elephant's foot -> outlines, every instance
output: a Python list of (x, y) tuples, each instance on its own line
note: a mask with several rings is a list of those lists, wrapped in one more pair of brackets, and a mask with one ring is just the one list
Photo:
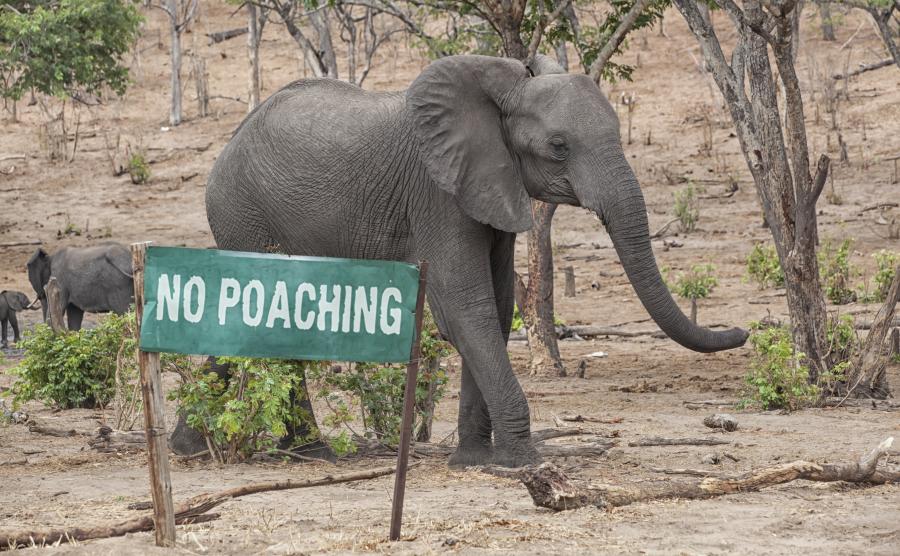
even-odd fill
[(540, 455), (531, 444), (529, 440), (524, 443), (505, 446), (495, 445), (493, 459), (491, 463), (498, 466), (513, 468), (517, 468), (541, 463), (542, 459)]
[(488, 465), (493, 461), (494, 455), (494, 451), (490, 440), (486, 442), (460, 444), (454, 454), (450, 457), (449, 464), (450, 468), (462, 468), (472, 466)]
[(202, 433), (192, 428), (188, 425), (183, 417), (179, 416), (177, 423), (169, 439), (169, 444), (170, 448), (175, 454), (186, 456), (197, 454), (208, 449), (206, 441)]

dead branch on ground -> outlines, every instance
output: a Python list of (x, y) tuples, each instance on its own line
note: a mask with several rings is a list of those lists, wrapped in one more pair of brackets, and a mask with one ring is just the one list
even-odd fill
[(727, 440), (708, 438), (676, 438), (654, 437), (646, 437), (635, 441), (630, 441), (627, 446), (632, 447), (670, 446), (681, 446), (692, 445), (703, 446), (724, 445), (732, 443)]
[(680, 498), (687, 499), (702, 499), (743, 492), (750, 492), (800, 479), (822, 482), (842, 481), (866, 484), (881, 484), (900, 481), (900, 471), (877, 470), (878, 461), (888, 454), (893, 438), (888, 438), (871, 452), (856, 461), (832, 464), (820, 464), (804, 461), (799, 461), (767, 467), (733, 477), (719, 477), (711, 476), (695, 481), (647, 482), (625, 486), (594, 484), (581, 485), (573, 481), (560, 469), (551, 463), (520, 470), (516, 477), (526, 486), (536, 505), (558, 511), (575, 509), (587, 506), (603, 508), (616, 507), (653, 500)]
[[(366, 471), (327, 475), (320, 478), (256, 483), (233, 488), (214, 493), (205, 493), (193, 497), (175, 507), (176, 523), (193, 523), (210, 520), (212, 516), (206, 513), (227, 501), (239, 497), (265, 492), (315, 487), (371, 479), (395, 473), (395, 467), (382, 467)], [(24, 531), (0, 533), (0, 550), (4, 550), (35, 545), (63, 543), (121, 536), (135, 532), (153, 530), (153, 515), (146, 515), (114, 524), (107, 524), (89, 528), (78, 527), (45, 531)]]
[(50, 436), (59, 437), (86, 436), (87, 433), (77, 431), (74, 429), (64, 429), (52, 427), (38, 423), (34, 421), (31, 421), (27, 424), (29, 432)]

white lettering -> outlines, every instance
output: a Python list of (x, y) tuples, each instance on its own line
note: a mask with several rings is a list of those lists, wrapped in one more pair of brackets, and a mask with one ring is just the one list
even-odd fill
[(283, 328), (290, 328), (290, 314), (286, 284), (282, 281), (278, 281), (275, 286), (275, 290), (272, 301), (270, 305), (269, 311), (266, 323), (266, 328), (273, 328), (276, 319), (281, 319), (283, 322)]
[[(205, 282), (200, 276), (192, 276), (185, 285), (184, 292), (184, 296), (183, 308), (185, 320), (192, 323), (197, 323), (201, 320), (205, 307)], [(196, 288), (197, 306), (196, 312), (192, 310), (192, 303), (194, 296), (193, 292)]]
[(234, 307), (238, 304), (240, 297), (240, 284), (236, 279), (230, 278), (222, 278), (221, 283), (218, 310), (218, 322), (220, 326), (225, 326), (226, 318), (227, 309)]
[[(242, 298), (243, 321), (246, 325), (254, 327), (258, 326), (262, 320), (264, 308), (264, 288), (262, 284), (259, 280), (252, 280), (244, 287)], [(255, 292), (256, 313), (252, 317), (250, 313), (251, 307), (251, 295)]]
[(295, 323), (298, 329), (303, 330), (309, 330), (315, 324), (315, 313), (312, 309), (307, 312), (306, 316), (301, 318), (302, 312), (303, 295), (306, 293), (311, 301), (315, 301), (316, 298), (315, 289), (310, 283), (301, 283), (296, 290), (295, 299)]
[(356, 290), (354, 303), (355, 313), (353, 325), (353, 332), (357, 333), (360, 332), (361, 324), (364, 324), (366, 333), (371, 334), (375, 334), (376, 314), (378, 301), (377, 296), (377, 287), (371, 287), (369, 297), (370, 302), (367, 303), (365, 287), (359, 286)]
[(333, 298), (330, 302), (326, 300), (328, 285), (321, 285), (320, 290), (320, 298), (318, 306), (319, 310), (317, 324), (317, 328), (321, 331), (326, 331), (325, 318), (326, 314), (331, 314), (331, 332), (337, 332), (339, 328), (339, 314), (340, 306), (341, 286), (337, 285), (333, 285)]
[[(381, 310), (380, 327), (383, 334), (388, 335), (400, 335), (402, 312), (400, 308), (392, 308), (388, 310), (389, 299), (392, 299), (397, 302), (402, 302), (402, 295), (398, 288), (394, 287), (389, 287), (383, 291), (381, 299)], [(388, 322), (388, 316), (391, 316), (391, 322)]]
[(352, 294), (352, 286), (344, 286), (344, 304), (341, 328), (342, 333), (349, 333), (351, 324)]
[(162, 321), (164, 312), (167, 313), (169, 320), (173, 322), (178, 322), (178, 312), (181, 288), (181, 276), (176, 274), (172, 278), (172, 286), (170, 290), (169, 278), (168, 274), (161, 274), (158, 280), (157, 293), (157, 299), (156, 320)]

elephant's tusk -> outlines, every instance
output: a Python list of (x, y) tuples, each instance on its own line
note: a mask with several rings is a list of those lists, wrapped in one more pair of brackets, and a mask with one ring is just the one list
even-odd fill
[(36, 305), (37, 304), (40, 302), (40, 298), (36, 298), (33, 302), (26, 307), (26, 309), (32, 310), (37, 308)]

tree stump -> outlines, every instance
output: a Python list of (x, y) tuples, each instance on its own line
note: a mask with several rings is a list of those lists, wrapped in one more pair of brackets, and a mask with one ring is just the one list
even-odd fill
[(565, 276), (565, 297), (575, 297), (576, 295), (575, 281), (574, 266), (570, 265), (564, 268)]
[(47, 316), (51, 327), (54, 332), (58, 334), (63, 332), (67, 329), (63, 319), (63, 308), (61, 302), (61, 297), (57, 279), (51, 276), (45, 287), (46, 298), (48, 305), (48, 309)]

